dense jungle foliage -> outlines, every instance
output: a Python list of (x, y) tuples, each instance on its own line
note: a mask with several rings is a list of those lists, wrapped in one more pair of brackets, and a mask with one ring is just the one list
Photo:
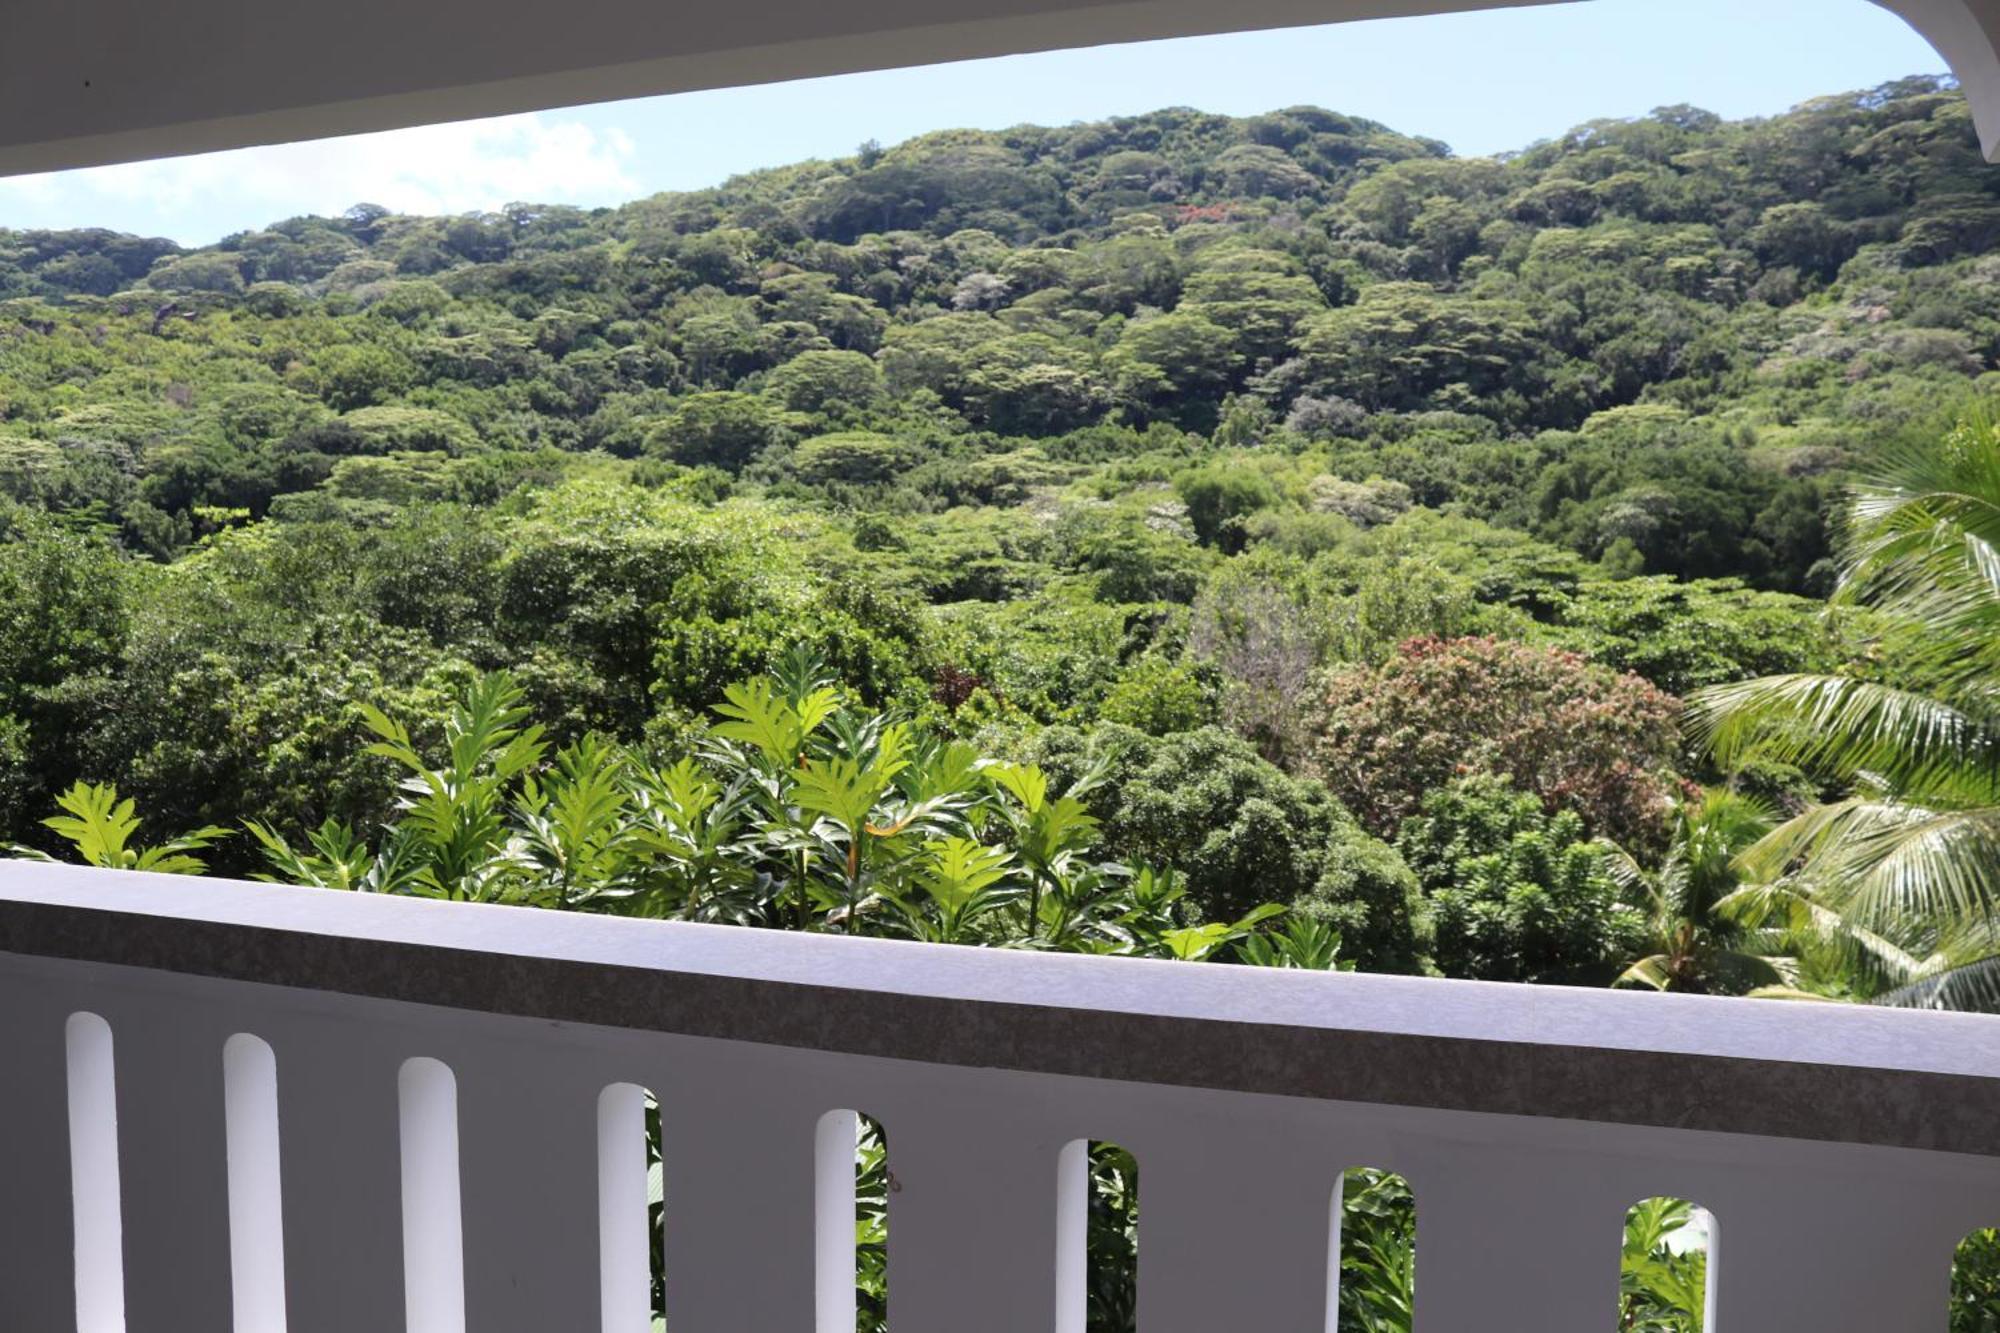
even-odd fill
[[(103, 231), (0, 232), (0, 846), (115, 865), (246, 874), (345, 888), (956, 942), (1503, 980), (1997, 1007), (1994, 582), (1974, 554), (2000, 541), (2000, 437), (1984, 407), (2000, 389), (2000, 169), (1983, 163), (1959, 92), (1915, 78), (1744, 123), (1677, 106), (1482, 160), (1315, 107), (1238, 120), (1181, 109), (1079, 126), (943, 133), (602, 210), (516, 205), (491, 215), (298, 217), (197, 250)], [(1409, 1328), (1411, 1199), (1393, 1175), (1350, 1178), (1342, 1303), (1346, 1327)], [(1628, 1226), (1621, 1328), (1699, 1327), (1688, 1205), (1656, 1200)], [(1114, 1248), (1132, 1238), (1138, 1164), (1103, 1146), (1092, 1231)], [(1992, 1236), (1972, 1245), (1952, 1309), (1956, 1333), (1994, 1327)], [(1930, 811), (1921, 892), (1883, 829)], [(1093, 1329), (1130, 1325), (1117, 1273), (1092, 1287)]]

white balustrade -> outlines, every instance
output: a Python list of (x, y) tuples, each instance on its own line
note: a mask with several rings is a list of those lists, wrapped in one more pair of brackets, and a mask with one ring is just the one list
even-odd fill
[(1911, 1333), (1944, 1328), (1952, 1248), (1969, 1229), (2000, 1222), (2000, 1019), (1048, 956), (605, 919), (15, 864), (0, 873), (0, 1330), (27, 1333), (642, 1333), (648, 1326), (647, 1095), (658, 1099), (664, 1170), (665, 1299), (672, 1333), (844, 1333), (854, 1322), (853, 1149), (858, 1113), (884, 1127), (890, 1171), (889, 1319), (898, 1333), (1082, 1333), (1085, 1141), (1121, 1143), (1141, 1164), (1137, 1319), (1142, 1333), (1326, 1333), (1334, 1327), (1342, 1170), (1363, 1164), (1402, 1173), (1417, 1195), (1417, 1333), (1612, 1333), (1624, 1210), (1651, 1195), (1693, 1198), (1715, 1213), (1713, 1333)]

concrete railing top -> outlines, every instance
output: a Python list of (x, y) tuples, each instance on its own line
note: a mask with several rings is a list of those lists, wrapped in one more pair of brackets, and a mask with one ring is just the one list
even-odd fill
[(444, 1006), (458, 1009), (926, 1062), (1373, 1103), (2000, 1155), (2000, 1019), (1985, 1016), (1086, 957), (659, 922), (15, 862), (0, 864), (0, 951)]

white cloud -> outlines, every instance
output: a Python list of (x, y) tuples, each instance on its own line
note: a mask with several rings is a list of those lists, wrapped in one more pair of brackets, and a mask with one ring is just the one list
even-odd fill
[(515, 201), (591, 204), (615, 202), (639, 192), (628, 169), (636, 149), (624, 131), (538, 114), (523, 115), (0, 180), (0, 202), (54, 221), (64, 217), (79, 225), (140, 212), (156, 221), (155, 229), (197, 243), (215, 239), (217, 218), (228, 216), (225, 231), (306, 212), (332, 214), (364, 200), (402, 212), (443, 213), (490, 209)]

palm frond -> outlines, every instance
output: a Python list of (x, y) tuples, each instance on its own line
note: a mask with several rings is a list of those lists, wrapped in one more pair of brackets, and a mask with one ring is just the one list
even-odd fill
[(1967, 804), (2000, 798), (2000, 737), (1965, 711), (1923, 693), (1840, 676), (1792, 674), (1725, 684), (1698, 692), (1689, 703), (1691, 730), (1727, 767), (1753, 757), (1794, 765), (1839, 781), (1874, 772), (1898, 788), (1940, 793), (1959, 791)]
[(1894, 800), (1863, 797), (1811, 809), (1783, 825), (1744, 856), (1746, 864), (1768, 872), (1802, 859), (1816, 896), (1851, 920), (1894, 936), (1917, 920), (1990, 920), (2000, 913), (2000, 808), (1938, 810)]
[(1990, 956), (1954, 966), (1883, 994), (1873, 1002), (1890, 1007), (1939, 1009), (2000, 1014), (2000, 956)]
[(1666, 955), (1656, 954), (1639, 960), (1624, 970), (1613, 983), (1613, 987), (1634, 986), (1643, 986), (1662, 992), (1669, 990), (1671, 981), (1670, 961)]

